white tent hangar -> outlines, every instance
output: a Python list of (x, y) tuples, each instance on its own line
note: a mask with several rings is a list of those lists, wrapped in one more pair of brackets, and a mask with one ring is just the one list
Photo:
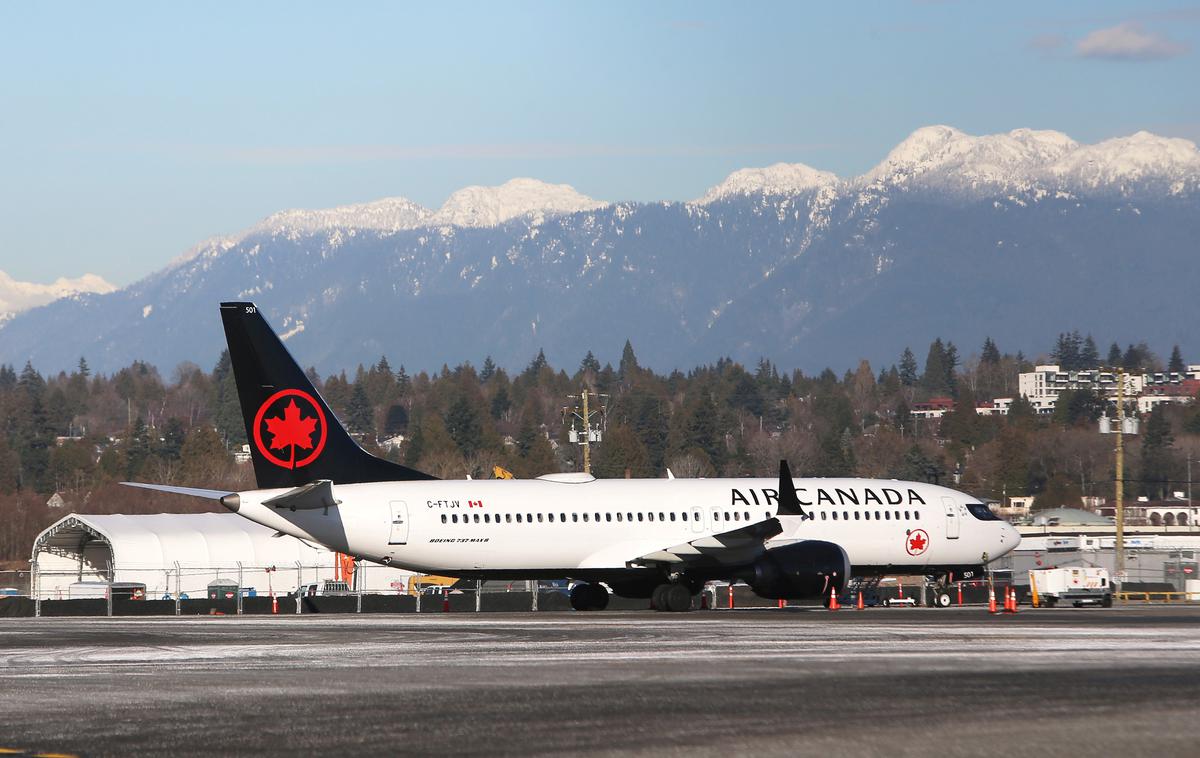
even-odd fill
[[(299, 585), (336, 578), (337, 554), (318, 545), (280, 534), (235, 514), (203, 513), (199, 514), (109, 515), (69, 514), (40, 533), (33, 544), (34, 592), (44, 599), (67, 598), (70, 585), (77, 582), (135, 582), (145, 584), (150, 599), (183, 593), (193, 598), (204, 597), (209, 583), (220, 578), (235, 584), (241, 575), (241, 585), (266, 595), (269, 585), (278, 594), (295, 590)], [(355, 583), (365, 592), (395, 592), (405, 590), (410, 572), (365, 562), (359, 565)]]

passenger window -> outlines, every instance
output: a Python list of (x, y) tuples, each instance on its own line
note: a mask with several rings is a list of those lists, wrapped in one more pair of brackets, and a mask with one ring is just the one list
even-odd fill
[(452, 523), (457, 524), (458, 522), (458, 517), (455, 513), (452, 517)]
[(631, 513), (627, 513), (626, 515), (627, 521), (632, 522), (633, 520), (633, 514)]
[(904, 511), (904, 519), (909, 521), (910, 517), (910, 512), (908, 511)]
[(553, 523), (555, 519), (554, 515), (555, 514), (552, 513), (548, 514), (548, 519), (549, 523)]
[(647, 519), (650, 523), (654, 521), (654, 513), (652, 512), (648, 512), (647, 515)]
[(474, 523), (478, 524), (481, 520), (479, 514), (474, 514)]
[(843, 520), (849, 520), (849, 512), (844, 510), (843, 515)]
[(919, 511), (914, 511), (914, 519), (919, 520), (920, 518)]
[(560, 513), (560, 520), (562, 523), (566, 523), (567, 519), (566, 514), (564, 513)]
[(606, 512), (605, 517), (606, 522), (611, 522), (612, 520), (612, 515), (611, 513), (607, 513)]
[(589, 516), (590, 515), (585, 512), (583, 515), (583, 520), (586, 524), (589, 520)]
[(834, 511), (832, 513), (832, 519), (834, 520), (838, 520), (838, 512)]
[(659, 521), (666, 521), (665, 515), (662, 511), (659, 514)]
[(725, 512), (724, 516), (724, 520), (726, 521), (730, 521), (731, 519), (730, 514), (729, 512)]
[(441, 517), (441, 523), (446, 524), (448, 520), (446, 514), (442, 514)]
[(827, 520), (827, 512), (822, 511), (821, 514), (821, 520)]
[(543, 514), (539, 513), (538, 515), (537, 513), (537, 521), (540, 523), (544, 522), (543, 521)]
[(676, 520), (676, 516), (675, 512), (671, 512), (670, 515), (670, 521), (673, 522)]
[(860, 520), (860, 512), (856, 511), (854, 513), (854, 520)]
[(579, 514), (573, 512), (572, 517), (572, 522), (576, 524), (579, 520)]
[(516, 522), (518, 523), (522, 523), (522, 515), (518, 513), (517, 515), (516, 513)]
[(878, 520), (880, 519), (880, 512), (876, 511), (875, 514), (875, 519)]
[(884, 514), (885, 521), (886, 520), (890, 520), (890, 512), (885, 511)]
[(598, 522), (601, 520), (601, 514), (597, 512), (597, 513), (594, 514), (595, 521)]
[(734, 520), (736, 521), (740, 521), (740, 516), (742, 515), (738, 512), (734, 512)]
[(749, 512), (745, 512), (744, 515), (744, 517), (746, 521), (750, 521), (750, 516)]
[(512, 514), (505, 514), (505, 523), (512, 523)]

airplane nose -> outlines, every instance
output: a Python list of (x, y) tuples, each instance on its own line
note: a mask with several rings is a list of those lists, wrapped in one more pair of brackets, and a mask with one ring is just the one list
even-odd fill
[(1005, 523), (1001, 538), (1001, 543), (1005, 553), (1013, 550), (1021, 543), (1021, 536), (1018, 530), (1013, 525)]

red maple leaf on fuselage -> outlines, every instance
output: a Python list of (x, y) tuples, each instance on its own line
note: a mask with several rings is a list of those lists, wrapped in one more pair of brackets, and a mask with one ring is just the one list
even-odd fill
[(268, 432), (272, 435), (271, 449), (278, 450), (291, 446), (293, 459), (297, 448), (308, 450), (313, 448), (312, 435), (316, 432), (317, 417), (301, 418), (300, 410), (293, 398), (284, 409), (282, 418), (265, 418)]
[(910, 539), (910, 549), (915, 552), (919, 552), (923, 550), (926, 543), (926, 540), (919, 534)]

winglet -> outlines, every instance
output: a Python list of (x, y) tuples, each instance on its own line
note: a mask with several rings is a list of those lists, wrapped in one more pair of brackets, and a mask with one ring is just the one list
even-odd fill
[(806, 512), (800, 504), (788, 463), (786, 459), (781, 459), (780, 463), (778, 493), (779, 497), (778, 513), (782, 515), (799, 516), (810, 519), (810, 515)]

